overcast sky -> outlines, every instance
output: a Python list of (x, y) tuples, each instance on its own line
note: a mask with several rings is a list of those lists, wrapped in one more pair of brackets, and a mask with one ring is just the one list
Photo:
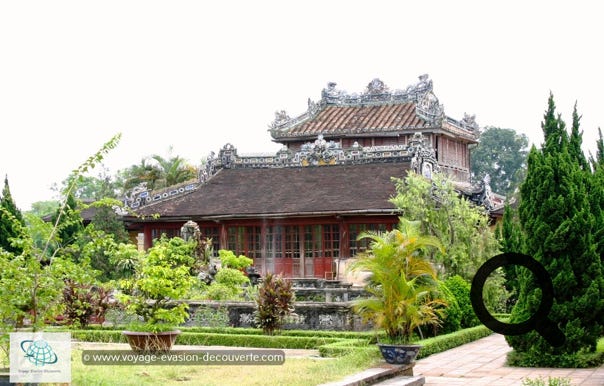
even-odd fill
[(242, 153), (278, 151), (267, 130), (276, 110), (286, 110), (291, 117), (305, 112), (308, 98), (319, 101), (321, 91), (331, 80), (348, 93), (362, 92), (373, 78), (380, 78), (394, 91), (415, 83), (418, 76), (427, 72), (434, 83), (434, 91), (449, 116), (460, 120), (464, 113), (475, 114), (478, 125), (511, 128), (528, 136), (538, 147), (543, 140), (540, 124), (551, 90), (562, 117), (570, 127), (572, 107), (577, 100), (586, 150), (593, 150), (598, 126), (604, 126), (602, 36), (602, 15), (597, 1), (583, 1), (334, 1), (80, 1), (0, 1), (0, 177), (7, 175), (13, 198), (22, 210), (28, 210), (32, 202), (56, 198), (49, 187), (64, 180), (70, 172), (117, 133), (123, 133), (119, 146), (104, 159), (110, 175), (152, 154), (179, 155), (196, 164), (211, 151), (217, 152), (225, 143), (231, 143)]

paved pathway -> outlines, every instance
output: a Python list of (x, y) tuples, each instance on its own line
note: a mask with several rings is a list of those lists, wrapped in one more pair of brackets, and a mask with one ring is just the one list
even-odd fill
[(598, 368), (582, 369), (523, 368), (505, 366), (506, 355), (511, 349), (507, 344), (503, 336), (498, 334), (494, 334), (476, 341), (417, 361), (414, 371), (415, 376), (421, 375), (425, 377), (425, 386), (445, 385), (450, 386), (486, 386), (509, 386), (522, 384), (522, 379), (529, 378), (534, 379), (540, 377), (547, 381), (547, 377), (556, 377), (569, 378), (572, 385), (589, 386), (604, 386), (604, 364)]

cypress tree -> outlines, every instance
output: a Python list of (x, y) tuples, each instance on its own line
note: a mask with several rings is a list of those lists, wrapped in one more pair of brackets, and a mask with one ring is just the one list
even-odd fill
[[(576, 132), (578, 137), (573, 145), (565, 130), (565, 124), (557, 113), (551, 93), (542, 125), (545, 139), (542, 149), (532, 148), (529, 154), (527, 176), (520, 189), (521, 199), (519, 210), (519, 217), (524, 238), (524, 252), (533, 257), (543, 265), (552, 279), (554, 290), (554, 303), (548, 317), (565, 333), (566, 341), (562, 347), (553, 347), (535, 331), (516, 337), (511, 336), (506, 338), (514, 350), (507, 358), (511, 364), (527, 366), (580, 367), (592, 364), (581, 354), (595, 351), (597, 341), (603, 331), (604, 311), (604, 281), (600, 259), (597, 250), (597, 224), (588, 195), (592, 183), (590, 170), (584, 170), (577, 154), (573, 154), (573, 148), (582, 135), (578, 131), (578, 118)], [(530, 272), (524, 270), (518, 275), (519, 298), (512, 311), (512, 322), (517, 323), (525, 320), (535, 313), (540, 303), (541, 292)]]
[(17, 224), (15, 224), (15, 219), (23, 227), (25, 227), (25, 222), (22, 213), (17, 207), (12, 197), (10, 190), (7, 176), (5, 176), (4, 185), (0, 199), (0, 207), (4, 210), (0, 210), (0, 248), (19, 256), (22, 252), (22, 247), (13, 245), (12, 246), (11, 239), (20, 237), (20, 233)]
[[(520, 253), (524, 252), (523, 241), (523, 237), (519, 223), (517, 209), (511, 207), (510, 205), (506, 205), (504, 209), (500, 242), (501, 246), (501, 251), (507, 253), (509, 252)], [(512, 305), (516, 303), (518, 299), (518, 290), (519, 286), (518, 277), (520, 268), (512, 265), (507, 265), (502, 268), (505, 274), (505, 287), (509, 294), (509, 297), (506, 306), (506, 311), (509, 311)]]
[(598, 130), (599, 138), (597, 142), (597, 150), (596, 157), (591, 159), (591, 163), (593, 171), (592, 184), (590, 194), (589, 196), (592, 203), (592, 210), (596, 218), (597, 226), (596, 240), (598, 241), (597, 251), (600, 256), (602, 267), (602, 272), (604, 272), (604, 140), (601, 129), (599, 127)]
[(577, 108), (577, 104), (576, 102), (573, 109), (572, 118), (572, 123), (570, 139), (569, 146), (569, 151), (572, 160), (576, 161), (582, 169), (586, 171), (589, 170), (589, 164), (582, 150), (582, 133), (579, 129), (581, 116), (578, 115)]

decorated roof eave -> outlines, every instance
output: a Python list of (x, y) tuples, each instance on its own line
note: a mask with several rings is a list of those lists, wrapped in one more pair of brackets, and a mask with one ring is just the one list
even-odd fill
[[(321, 133), (325, 139), (336, 138), (346, 138), (350, 137), (354, 138), (369, 137), (398, 137), (403, 134), (404, 135), (418, 133), (429, 133), (440, 129), (442, 130), (440, 126), (434, 126), (424, 125), (422, 126), (409, 126), (378, 131), (378, 128), (369, 128), (357, 131), (344, 130)], [(297, 142), (301, 140), (313, 140), (317, 137), (317, 133), (287, 133), (286, 135), (273, 138), (273, 142)]]
[(257, 219), (283, 219), (312, 217), (353, 216), (363, 215), (368, 216), (388, 216), (401, 214), (396, 208), (384, 208), (380, 209), (368, 209), (341, 211), (323, 211), (301, 212), (256, 213), (242, 214), (206, 215), (197, 215), (193, 214), (185, 216), (166, 216), (154, 218), (127, 218), (130, 223), (154, 223), (181, 222), (193, 219), (196, 221), (214, 221), (218, 222), (224, 220)]
[(453, 138), (464, 141), (471, 144), (477, 144), (478, 140), (474, 137), (470, 135), (465, 135), (462, 133), (451, 132), (451, 131), (446, 129), (440, 128), (433, 130), (432, 134), (442, 135), (451, 138)]

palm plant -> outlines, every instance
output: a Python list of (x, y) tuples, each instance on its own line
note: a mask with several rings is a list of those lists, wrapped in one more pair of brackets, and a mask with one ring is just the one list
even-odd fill
[(357, 300), (354, 306), (357, 313), (366, 321), (371, 321), (377, 329), (383, 329), (390, 343), (408, 343), (411, 339), (414, 330), (423, 325), (439, 325), (442, 312), (446, 303), (439, 295), (438, 290), (439, 286), (436, 271), (427, 257), (430, 250), (438, 249), (442, 251), (443, 247), (437, 238), (420, 234), (419, 223), (401, 219), (398, 229), (387, 232), (366, 232), (360, 235), (358, 239), (367, 238), (371, 240), (370, 249), (351, 263), (350, 268), (353, 272), (365, 271), (371, 273), (366, 289), (370, 297)]
[(187, 164), (186, 160), (178, 156), (168, 158), (164, 158), (158, 155), (153, 155), (151, 158), (157, 162), (157, 166), (160, 171), (160, 176), (155, 182), (155, 188), (163, 188), (175, 185), (192, 179), (196, 177), (197, 173), (195, 168)]

